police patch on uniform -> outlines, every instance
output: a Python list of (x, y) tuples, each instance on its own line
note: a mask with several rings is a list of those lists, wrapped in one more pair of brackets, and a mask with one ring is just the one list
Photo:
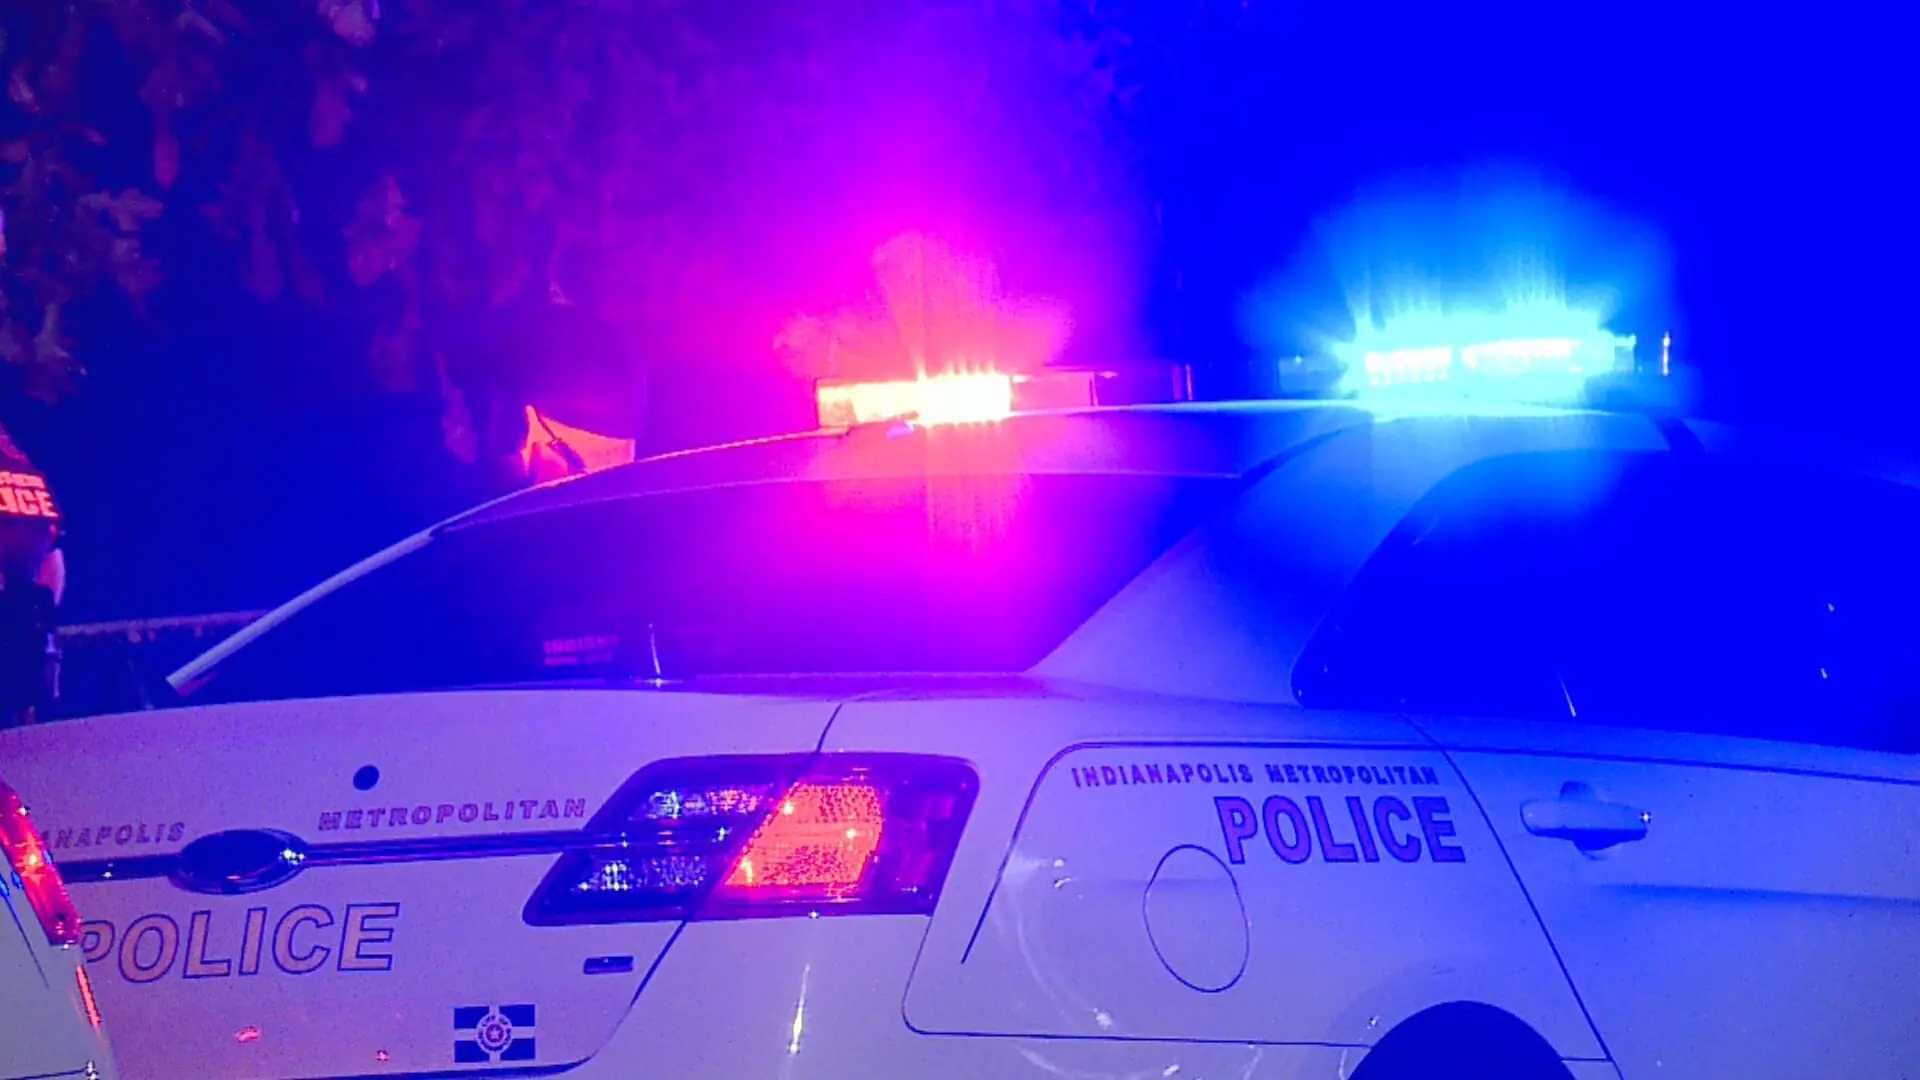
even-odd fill
[(534, 1036), (535, 1006), (531, 1004), (493, 1006), (484, 1005), (455, 1007), (453, 1014), (456, 1037), (454, 1044), (454, 1062), (464, 1064), (533, 1061), (537, 1055)]

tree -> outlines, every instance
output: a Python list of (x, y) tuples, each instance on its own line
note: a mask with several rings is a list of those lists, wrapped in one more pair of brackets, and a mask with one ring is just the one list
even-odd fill
[(872, 251), (894, 233), (919, 227), (987, 250), (1021, 227), (1044, 258), (1112, 266), (1085, 219), (1132, 197), (1123, 129), (1137, 12), (1097, 0), (763, 5), (744, 21), (738, 4), (675, 0), (31, 0), (0, 15), (0, 57), (10, 94), (0, 114), (0, 207), (7, 214), (0, 268), (0, 351), (22, 374), (25, 391), (50, 401), (74, 390), (86, 372), (71, 313), (117, 295), (135, 315), (166, 271), (215, 259), (203, 247), (154, 253), (142, 237), (149, 222), (191, 208), (221, 242), (221, 260), (263, 302), (290, 295), (366, 328), (368, 374), (385, 390), (441, 395), (446, 445), (467, 460), (495, 457), (517, 439), (518, 405), (561, 368), (586, 400), (637, 400), (647, 365), (772, 362), (774, 333), (796, 312), (820, 310), (861, 282)]

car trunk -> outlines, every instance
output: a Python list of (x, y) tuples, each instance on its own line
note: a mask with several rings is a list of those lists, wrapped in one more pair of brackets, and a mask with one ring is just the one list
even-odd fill
[(523, 914), (560, 854), (639, 768), (666, 758), (811, 752), (832, 713), (832, 702), (665, 692), (555, 688), (213, 706), (41, 726), (0, 735), (0, 761), (29, 799), (86, 919), (83, 948), (123, 1066), (131, 1077), (282, 1078), (563, 1065), (590, 1057), (612, 1033), (679, 924), (672, 920), (534, 926)]

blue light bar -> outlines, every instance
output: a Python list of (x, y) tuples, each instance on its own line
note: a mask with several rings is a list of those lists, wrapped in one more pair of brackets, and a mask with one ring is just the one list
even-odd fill
[(1476, 378), (1494, 379), (1556, 374), (1588, 376), (1615, 371), (1617, 339), (1595, 344), (1575, 338), (1507, 339), (1459, 346), (1434, 346), (1365, 352), (1362, 362), (1368, 385), (1375, 388)]
[(1378, 387), (1444, 381), (1451, 376), (1454, 365), (1454, 350), (1446, 345), (1437, 347), (1411, 348), (1367, 352), (1363, 359), (1365, 371), (1369, 386)]
[(1634, 338), (1617, 336), (1603, 329), (1597, 316), (1564, 307), (1550, 306), (1520, 311), (1451, 315), (1423, 312), (1396, 320), (1383, 331), (1370, 330), (1344, 349), (1346, 388), (1359, 396), (1444, 401), (1465, 397), (1556, 404), (1579, 400), (1588, 379), (1631, 368)]

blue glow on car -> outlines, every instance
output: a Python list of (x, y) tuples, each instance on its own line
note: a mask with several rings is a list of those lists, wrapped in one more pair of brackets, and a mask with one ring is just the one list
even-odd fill
[(1346, 369), (1345, 388), (1361, 397), (1446, 403), (1466, 399), (1562, 404), (1579, 400), (1590, 378), (1630, 368), (1634, 338), (1606, 331), (1597, 315), (1559, 304), (1540, 304), (1487, 312), (1412, 311), (1390, 318), (1381, 327), (1363, 326), (1355, 340), (1335, 348)]

